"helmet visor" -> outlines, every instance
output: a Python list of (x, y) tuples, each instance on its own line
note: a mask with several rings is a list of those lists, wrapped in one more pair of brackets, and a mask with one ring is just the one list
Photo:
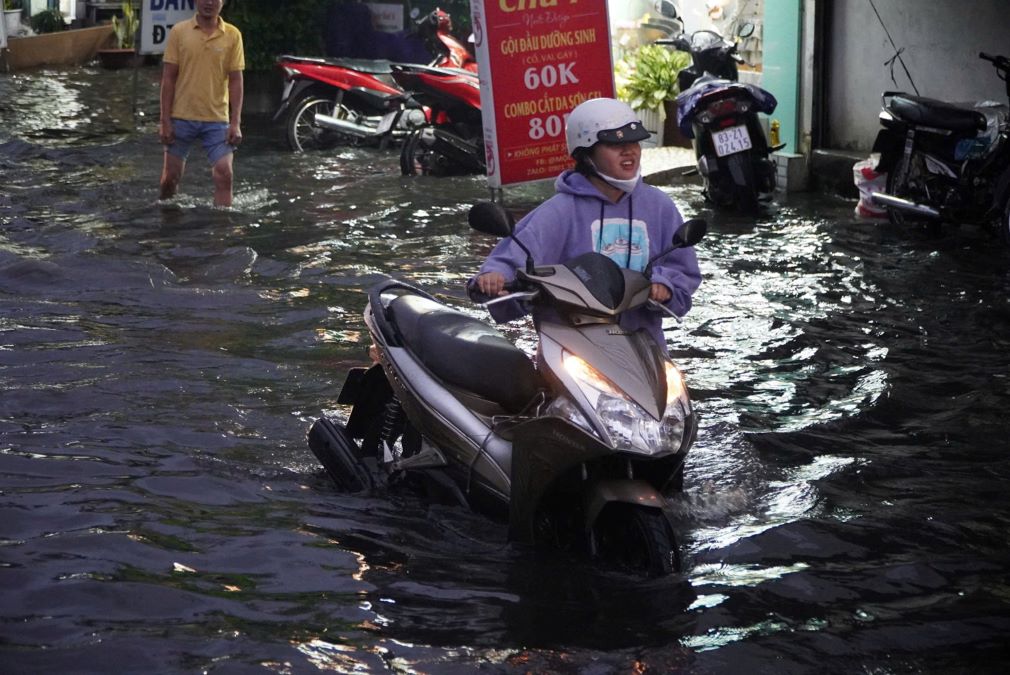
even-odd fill
[(624, 125), (616, 129), (602, 130), (597, 133), (597, 141), (614, 144), (618, 144), (638, 142), (649, 138), (651, 135), (641, 122), (635, 121)]

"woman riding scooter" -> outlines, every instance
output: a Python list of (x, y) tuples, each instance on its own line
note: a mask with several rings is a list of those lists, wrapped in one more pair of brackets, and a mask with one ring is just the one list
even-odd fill
[[(641, 141), (651, 136), (628, 104), (612, 99), (598, 98), (585, 101), (572, 110), (566, 125), (567, 149), (576, 162), (575, 169), (566, 170), (555, 180), (556, 194), (518, 222), (514, 235), (526, 245), (539, 265), (559, 263), (591, 251), (604, 254), (623, 268), (643, 271), (651, 257), (665, 249), (684, 220), (669, 195), (641, 181)], [(652, 266), (650, 299), (662, 304), (679, 317), (691, 308), (691, 296), (702, 282), (694, 249), (681, 247), (656, 261)], [(503, 287), (526, 262), (527, 254), (509, 237), (496, 246), (471, 284), (488, 296), (504, 295)], [(665, 352), (666, 348), (661, 325), (662, 313), (645, 307), (622, 316), (621, 328), (631, 331), (645, 327)], [(522, 314), (519, 304), (507, 303), (507, 310), (500, 305), (490, 307), (495, 320), (506, 321)]]

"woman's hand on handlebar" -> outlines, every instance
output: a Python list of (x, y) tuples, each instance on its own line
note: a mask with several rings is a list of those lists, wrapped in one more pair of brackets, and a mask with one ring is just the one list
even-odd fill
[(501, 273), (495, 272), (488, 272), (477, 277), (477, 286), (481, 293), (487, 296), (492, 297), (502, 296), (507, 294), (505, 287), (505, 278)]
[(651, 286), (649, 298), (657, 302), (664, 304), (671, 299), (672, 294), (667, 286), (659, 283), (652, 283)]

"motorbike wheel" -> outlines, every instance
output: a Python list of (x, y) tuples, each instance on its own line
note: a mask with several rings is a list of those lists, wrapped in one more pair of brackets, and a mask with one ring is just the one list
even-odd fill
[(658, 577), (668, 575), (680, 569), (679, 554), (666, 518), (659, 509), (623, 504), (611, 504), (604, 509), (594, 527), (598, 558), (604, 564), (652, 577)]
[(732, 197), (736, 211), (746, 214), (757, 213), (759, 205), (753, 158), (752, 153), (748, 151), (729, 156), (727, 168), (732, 179)]
[(1007, 200), (1002, 211), (1002, 216), (998, 224), (1000, 236), (1001, 239), (1005, 245), (1010, 246), (1010, 199)]
[(403, 176), (426, 175), (429, 173), (427, 161), (427, 151), (421, 147), (420, 138), (421, 134), (421, 130), (417, 130), (410, 133), (403, 143), (401, 149), (400, 162), (401, 172)]
[[(911, 164), (906, 171), (895, 171), (888, 174), (885, 188), (887, 194), (917, 202), (924, 201), (929, 203), (929, 199), (923, 199), (919, 191), (910, 189), (910, 185), (920, 185), (925, 169), (921, 155), (913, 154)], [(899, 209), (887, 208), (888, 220), (893, 226), (903, 228), (909, 225), (915, 220)], [(938, 236), (942, 231), (941, 222), (934, 220), (921, 221), (921, 227), (929, 236)]]
[(364, 467), (357, 446), (344, 427), (325, 418), (320, 418), (312, 426), (308, 434), (308, 443), (311, 450), (339, 489), (351, 492), (356, 492), (371, 488), (373, 483), (370, 475)]
[(332, 100), (313, 95), (309, 95), (297, 103), (290, 112), (286, 123), (287, 139), (290, 149), (299, 152), (330, 149), (338, 145), (350, 142), (353, 138), (343, 134), (319, 127), (314, 123), (315, 113), (323, 113), (342, 120), (353, 115), (352, 111), (344, 104), (334, 104)]
[[(907, 184), (901, 172), (895, 171), (891, 171), (887, 176), (885, 191), (889, 195), (902, 198), (907, 197)], [(898, 209), (892, 208), (887, 208), (887, 213), (889, 222), (896, 227), (904, 227), (906, 223), (906, 218), (904, 213)]]

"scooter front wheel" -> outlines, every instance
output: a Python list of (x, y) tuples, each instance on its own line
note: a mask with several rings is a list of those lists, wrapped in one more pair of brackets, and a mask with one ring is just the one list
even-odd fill
[(653, 577), (665, 576), (680, 570), (679, 553), (667, 519), (661, 510), (651, 507), (645, 507), (621, 503), (608, 505), (600, 515), (593, 529), (596, 545), (597, 558), (604, 564)]
[(405, 176), (423, 175), (428, 173), (424, 162), (423, 153), (420, 142), (421, 130), (415, 130), (408, 135), (402, 144), (400, 158), (401, 174)]

